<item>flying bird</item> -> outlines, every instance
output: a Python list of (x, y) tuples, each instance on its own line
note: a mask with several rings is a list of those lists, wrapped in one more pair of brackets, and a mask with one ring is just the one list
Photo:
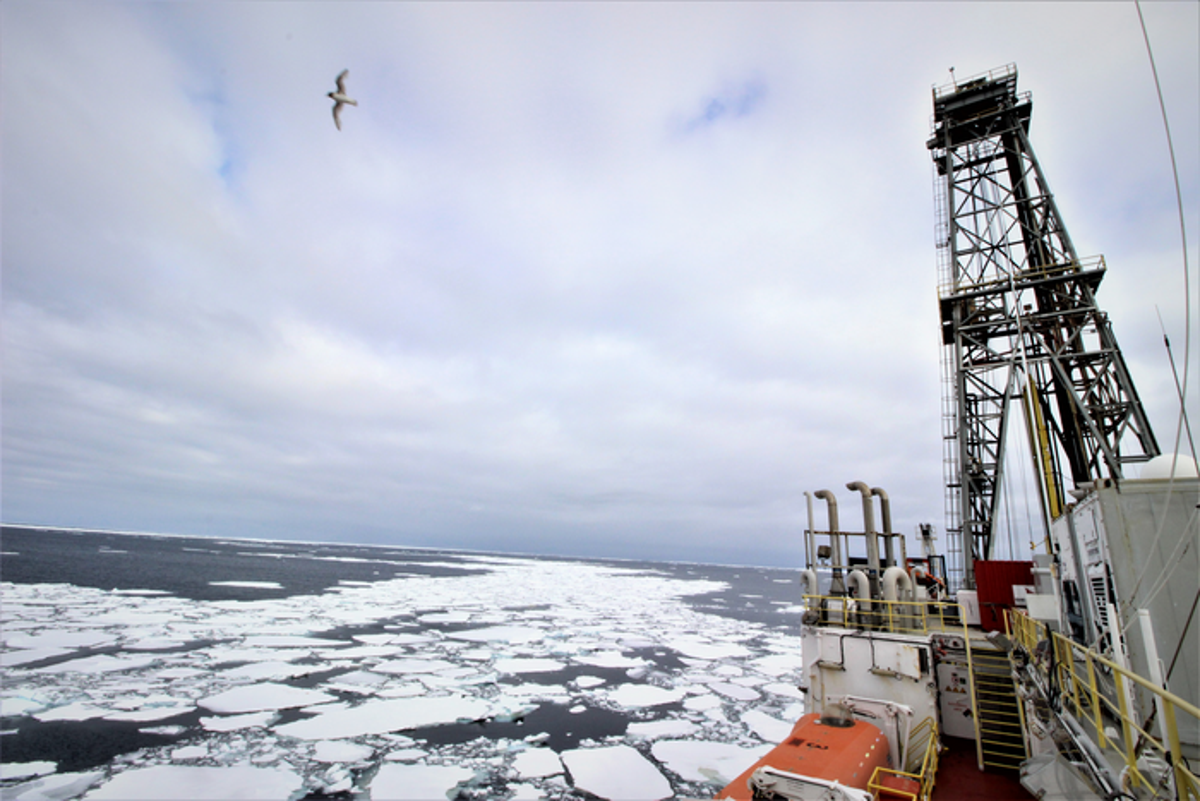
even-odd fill
[(348, 74), (348, 69), (344, 69), (336, 78), (337, 90), (326, 95), (335, 101), (332, 111), (335, 124), (339, 130), (341, 130), (340, 115), (343, 106), (347, 104), (357, 106), (357, 101), (348, 97), (345, 93), (345, 86), (344, 81)]

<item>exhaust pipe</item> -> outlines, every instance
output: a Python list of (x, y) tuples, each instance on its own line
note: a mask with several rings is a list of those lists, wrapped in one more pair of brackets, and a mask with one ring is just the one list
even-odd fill
[(901, 561), (897, 562), (895, 557), (894, 540), (896, 536), (893, 531), (890, 510), (890, 501), (886, 491), (879, 487), (871, 488), (871, 495), (880, 497), (880, 508), (885, 547), (885, 567), (898, 566), (907, 568), (906, 551), (906, 546), (903, 538), (901, 538)]
[(874, 523), (874, 507), (870, 488), (865, 482), (859, 481), (846, 483), (846, 489), (860, 491), (862, 498), (864, 524), (867, 546), (867, 553), (873, 598), (878, 587), (878, 579), (880, 571), (880, 561), (878, 539)]
[(842, 577), (842, 567), (843, 563), (841, 550), (837, 504), (836, 498), (830, 490), (823, 489), (813, 493), (815, 497), (826, 501), (828, 514), (829, 526), (833, 551), (833, 568), (830, 589), (831, 595), (841, 595), (845, 593), (845, 588)]

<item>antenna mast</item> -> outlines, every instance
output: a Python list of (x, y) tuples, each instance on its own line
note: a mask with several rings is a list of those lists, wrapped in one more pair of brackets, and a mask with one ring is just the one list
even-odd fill
[(1125, 466), (1158, 456), (1159, 449), (1106, 316), (1093, 299), (1106, 270), (1103, 257), (1079, 260), (1028, 138), (1032, 106), (1030, 93), (1017, 94), (1017, 69), (1011, 64), (980, 77), (934, 89), (933, 135), (927, 144), (937, 168), (939, 295), (942, 326), (948, 541), (962, 564), (950, 566), (966, 587), (974, 587), (974, 559), (990, 559), (1005, 459), (1005, 442), (1014, 400), (1022, 406), (1039, 482), (1045, 524), (1063, 513), (1065, 480), (1077, 485), (1103, 478), (1122, 479)]

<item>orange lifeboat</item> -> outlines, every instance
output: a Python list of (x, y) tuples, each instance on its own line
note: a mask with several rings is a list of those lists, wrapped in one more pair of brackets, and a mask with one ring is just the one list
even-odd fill
[[(827, 716), (811, 713), (800, 718), (787, 738), (717, 794), (714, 798), (750, 801), (756, 797), (806, 798), (814, 790), (833, 787), (849, 788), (851, 792), (843, 794), (844, 798), (870, 798), (867, 788), (876, 767), (890, 767), (889, 745), (885, 735), (877, 726), (854, 718)], [(759, 796), (755, 795), (752, 783), (759, 788)]]

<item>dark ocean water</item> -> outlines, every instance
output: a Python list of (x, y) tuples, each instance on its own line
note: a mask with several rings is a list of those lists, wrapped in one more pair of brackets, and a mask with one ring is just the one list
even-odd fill
[[(490, 554), (444, 550), (337, 544), (140, 535), (103, 532), (2, 527), (0, 533), (0, 580), (18, 584), (63, 583), (105, 590), (157, 589), (182, 598), (205, 601), (247, 601), (319, 593), (348, 581), (374, 582), (409, 576), (463, 576), (489, 573), (474, 558)], [(698, 610), (799, 633), (798, 617), (779, 610), (798, 603), (794, 569), (625, 560), (581, 559), (519, 555), (527, 559), (609, 565), (687, 580), (710, 580), (726, 583), (725, 588), (691, 597), (689, 603)], [(280, 588), (233, 586), (214, 582), (278, 583)]]
[[(267, 764), (271, 753), (258, 737), (214, 733), (201, 723), (210, 710), (195, 707), (158, 720), (123, 720), (86, 711), (68, 715), (71, 703), (113, 708), (115, 679), (126, 675), (180, 695), (212, 693), (205, 676), (166, 680), (161, 676), (185, 676), (197, 664), (214, 677), (267, 658), (257, 653), (239, 659), (236, 647), (250, 647), (244, 620), (261, 608), (266, 628), (310, 604), (378, 586), (394, 593), (406, 583), (441, 578), (463, 588), (452, 604), (443, 600), (396, 615), (367, 613), (318, 622), (306, 634), (340, 644), (377, 642), (398, 632), (410, 638), (436, 637), (439, 644), (485, 624), (504, 626), (565, 616), (589, 638), (620, 643), (620, 658), (640, 667), (594, 665), (578, 658), (587, 648), (533, 651), (502, 642), (495, 658), (473, 653), (472, 660), (555, 655), (562, 666), (519, 674), (495, 673), (483, 698), (518, 690), (534, 700), (512, 720), (502, 715), (478, 721), (414, 726), (388, 735), (417, 743), (436, 764), (466, 763), (480, 754), (481, 743), (513, 744), (536, 732), (538, 744), (560, 753), (599, 743), (631, 743), (669, 779), (676, 793), (710, 793), (716, 787), (690, 781), (653, 756), (649, 740), (627, 737), (631, 722), (689, 721), (703, 739), (747, 746), (759, 741), (737, 719), (750, 705), (719, 695), (725, 712), (687, 710), (681, 700), (629, 708), (584, 690), (590, 686), (674, 688), (691, 702), (714, 674), (754, 676), (747, 660), (780, 654), (779, 643), (799, 636), (795, 570), (674, 563), (563, 559), (370, 546), (156, 536), (4, 527), (0, 541), (0, 576), (7, 596), (21, 601), (5, 610), (5, 666), (0, 713), (0, 762), (14, 767), (0, 786), (0, 795), (15, 797), (44, 778), (10, 776), (30, 764), (52, 763), (51, 776), (99, 774), (105, 780), (132, 765), (169, 763), (171, 747), (200, 743), (211, 751), (210, 765), (240, 748)], [(594, 624), (574, 609), (556, 609), (545, 592), (521, 604), (521, 587), (512, 587), (511, 601), (492, 609), (494, 588), (478, 602), (469, 595), (500, 570), (565, 576), (610, 571), (621, 578), (612, 591), (625, 593), (641, 579), (651, 591), (669, 584), (693, 615), (681, 627), (624, 631), (617, 612), (598, 611)], [(299, 667), (274, 683), (297, 689), (327, 689), (347, 704), (360, 700), (337, 685), (339, 678), (381, 662), (378, 656), (359, 665), (315, 652), (288, 660)], [(224, 637), (219, 622), (204, 636), (157, 645), (131, 644), (136, 635), (150, 636), (143, 619), (168, 632), (173, 621), (144, 612), (150, 602), (186, 618), (192, 610), (217, 610), (241, 626)], [(286, 763), (304, 778), (309, 797), (365, 798), (363, 786), (378, 765), (351, 769), (340, 784), (296, 757)], [(480, 780), (464, 797), (512, 797), (512, 770)], [(55, 618), (25, 619), (50, 607), (76, 639), (63, 648), (38, 651), (39, 643), (57, 643)], [(547, 797), (592, 797), (585, 789), (566, 787), (556, 796), (556, 779), (533, 778), (525, 783)], [(89, 644), (86, 613), (69, 611), (76, 595), (104, 610)], [(751, 690), (763, 700), (754, 706), (779, 715), (796, 700)], [(270, 726), (281, 727), (315, 713), (282, 707)], [(747, 633), (737, 659), (724, 659), (718, 651), (738, 635), (740, 623)], [(149, 653), (158, 661), (115, 668), (103, 661)], [(618, 609), (644, 603), (635, 589), (628, 598), (603, 599)], [(380, 735), (364, 734), (352, 740), (383, 754)], [(724, 634), (703, 631), (706, 620), (721, 620)], [(544, 703), (536, 694), (539, 686), (563, 696)], [(73, 664), (97, 666), (95, 676), (69, 670)], [(682, 651), (670, 644), (676, 639), (692, 643)], [(226, 640), (234, 650), (217, 657)], [(435, 680), (421, 676), (437, 693)]]

